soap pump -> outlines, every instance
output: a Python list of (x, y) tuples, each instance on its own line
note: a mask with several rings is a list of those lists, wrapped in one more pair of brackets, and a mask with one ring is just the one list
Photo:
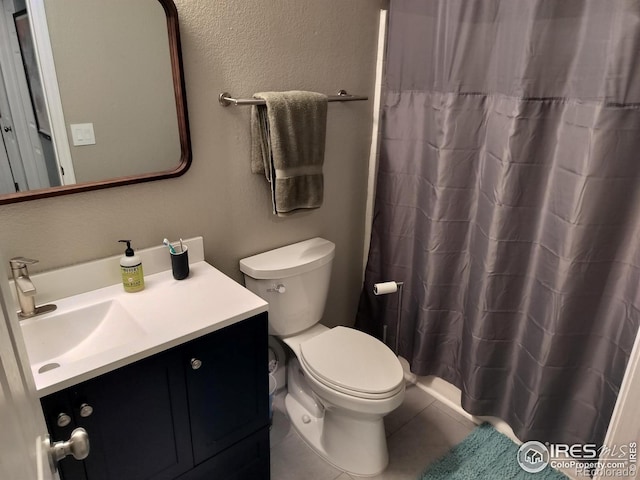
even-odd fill
[(120, 259), (121, 272), (124, 290), (131, 293), (140, 291), (144, 289), (144, 280), (142, 264), (140, 257), (136, 255), (134, 251), (131, 247), (131, 240), (119, 240), (119, 242), (126, 243), (127, 247), (125, 251), (125, 255)]

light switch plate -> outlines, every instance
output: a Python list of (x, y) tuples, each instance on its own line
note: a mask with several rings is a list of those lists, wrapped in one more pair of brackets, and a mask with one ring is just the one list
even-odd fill
[(72, 135), (73, 145), (76, 146), (91, 145), (96, 144), (95, 135), (93, 125), (93, 123), (84, 123), (82, 124), (70, 124), (70, 127)]

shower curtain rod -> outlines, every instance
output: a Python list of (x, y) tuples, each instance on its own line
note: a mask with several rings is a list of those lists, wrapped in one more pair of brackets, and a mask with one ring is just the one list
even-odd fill
[[(219, 103), (225, 107), (231, 105), (239, 106), (252, 105), (265, 105), (265, 100), (253, 98), (249, 99), (238, 99), (231, 97), (231, 94), (227, 92), (219, 93)], [(340, 90), (337, 95), (328, 96), (328, 102), (335, 102), (358, 101), (368, 100), (368, 96), (350, 95), (344, 90)]]

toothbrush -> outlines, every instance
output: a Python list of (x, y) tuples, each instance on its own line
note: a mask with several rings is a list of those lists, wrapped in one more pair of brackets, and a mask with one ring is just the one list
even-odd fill
[(183, 241), (181, 237), (179, 240), (180, 245), (180, 249), (181, 253), (185, 251), (184, 250)]
[(164, 238), (163, 241), (163, 245), (167, 246), (172, 254), (176, 254), (175, 248), (171, 245), (167, 238)]

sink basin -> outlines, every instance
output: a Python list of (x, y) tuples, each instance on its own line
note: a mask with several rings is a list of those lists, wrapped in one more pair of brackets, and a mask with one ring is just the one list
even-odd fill
[(68, 307), (48, 314), (22, 321), (21, 327), (29, 358), (34, 373), (43, 373), (59, 366), (82, 360), (118, 346), (134, 341), (145, 334), (144, 330), (118, 301), (112, 299), (80, 307)]

